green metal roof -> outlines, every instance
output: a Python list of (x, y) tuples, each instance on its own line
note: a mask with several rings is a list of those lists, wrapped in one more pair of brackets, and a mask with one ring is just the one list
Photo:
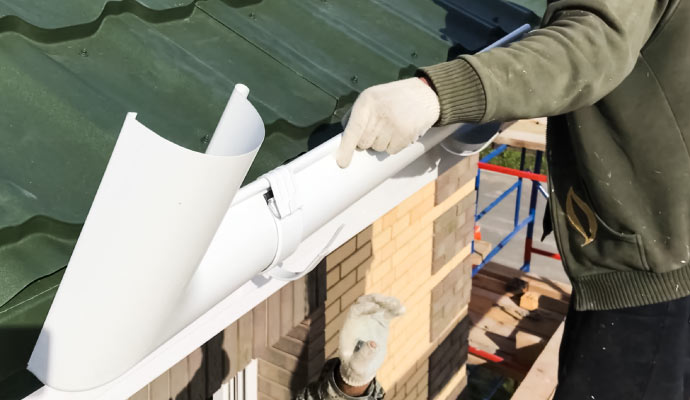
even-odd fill
[(525, 22), (537, 22), (534, 13), (499, 0), (465, 1), (439, 0), (287, 0), (281, 1), (241, 0), (64, 0), (58, 1), (0, 0), (0, 103), (4, 105), (0, 115), (0, 393), (17, 379), (26, 377), (23, 370), (93, 198), (127, 111), (137, 111), (139, 120), (159, 134), (187, 148), (203, 151), (235, 83), (242, 82), (251, 89), (250, 99), (266, 123), (267, 137), (246, 182), (323, 142), (339, 132), (339, 117), (360, 91), (368, 86), (412, 75), (416, 66), (438, 63), (461, 53), (475, 52)]

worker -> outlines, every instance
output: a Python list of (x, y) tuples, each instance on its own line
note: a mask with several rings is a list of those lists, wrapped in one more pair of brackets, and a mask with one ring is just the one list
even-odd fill
[(412, 143), (433, 126), (459, 122), (478, 123), (548, 116), (546, 155), (549, 169), (550, 218), (563, 262), (574, 290), (560, 350), (559, 381), (554, 399), (619, 400), (688, 400), (690, 394), (690, 0), (550, 0), (540, 27), (509, 46), (419, 69), (417, 77), (374, 86), (363, 91), (355, 102), (335, 158), (341, 167), (349, 166), (355, 148), (396, 153)]
[(325, 364), (317, 381), (311, 383), (296, 395), (295, 400), (342, 400), (356, 398), (371, 400), (380, 400), (384, 398), (385, 392), (375, 378), (376, 373), (383, 363), (386, 355), (389, 324), (392, 319), (403, 314), (406, 311), (398, 299), (380, 294), (367, 294), (358, 298), (349, 309), (339, 335), (338, 357), (328, 360)]

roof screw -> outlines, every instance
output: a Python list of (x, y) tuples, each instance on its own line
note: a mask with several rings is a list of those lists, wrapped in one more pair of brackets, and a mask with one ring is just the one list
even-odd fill
[(254, 12), (250, 12), (249, 15), (250, 18), (254, 20), (256, 19), (256, 13)]
[(413, 50), (411, 54), (411, 57), (414, 59), (416, 59), (418, 56), (417, 52)]
[(353, 83), (357, 83), (358, 81), (358, 77), (357, 75), (353, 75), (351, 78), (351, 82)]
[(210, 135), (206, 134), (200, 139), (202, 144), (208, 144), (210, 141)]
[(80, 54), (82, 57), (87, 57), (89, 56), (88, 52), (86, 48), (82, 48), (84, 49), (81, 49)]

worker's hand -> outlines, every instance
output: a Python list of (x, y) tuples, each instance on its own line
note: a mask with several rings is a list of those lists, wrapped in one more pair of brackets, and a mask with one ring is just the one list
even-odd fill
[(348, 311), (339, 339), (340, 374), (344, 382), (351, 386), (360, 386), (365, 385), (372, 381), (385, 358), (389, 324), (392, 319), (403, 314), (405, 310), (397, 298), (377, 294), (370, 294), (359, 297)]
[(439, 119), (440, 109), (438, 97), (432, 88), (420, 78), (412, 78), (374, 86), (363, 91), (354, 103), (349, 120), (346, 125), (341, 144), (336, 155), (337, 164), (342, 168), (349, 166), (355, 147), (363, 150), (371, 148), (377, 151), (386, 151), (390, 154), (395, 154), (418, 139)]

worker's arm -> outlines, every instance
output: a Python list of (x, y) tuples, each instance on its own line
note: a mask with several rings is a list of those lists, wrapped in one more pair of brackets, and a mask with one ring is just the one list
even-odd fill
[(324, 366), (318, 379), (297, 393), (293, 399), (298, 400), (380, 400), (384, 398), (385, 392), (375, 379), (363, 385), (356, 387), (347, 384), (343, 381), (339, 371), (341, 363), (340, 359), (335, 358), (327, 361)]
[(641, 49), (653, 31), (667, 7), (668, 0), (560, 0), (548, 6), (544, 20), (544, 28), (533, 31), (523, 39), (506, 48), (500, 48), (422, 69), (434, 85), (441, 105), (440, 125), (457, 122), (479, 122), (548, 116), (562, 114), (593, 104), (616, 88), (634, 67)]
[[(420, 69), (420, 73), (429, 80), (437, 95), (436, 104), (430, 99), (429, 92), (415, 80), (406, 80), (375, 86), (364, 91), (356, 101), (337, 156), (338, 164), (342, 167), (348, 166), (354, 148), (399, 151), (401, 144), (408, 144), (419, 137), (435, 123), (441, 125), (457, 122), (482, 122), (537, 117), (562, 114), (596, 102), (615, 88), (631, 71), (643, 46), (650, 36), (671, 0), (559, 0), (547, 7), (543, 28), (533, 31), (525, 38), (506, 48), (498, 48), (480, 54), (462, 56), (455, 60)], [(384, 142), (397, 144), (389, 149)]]

